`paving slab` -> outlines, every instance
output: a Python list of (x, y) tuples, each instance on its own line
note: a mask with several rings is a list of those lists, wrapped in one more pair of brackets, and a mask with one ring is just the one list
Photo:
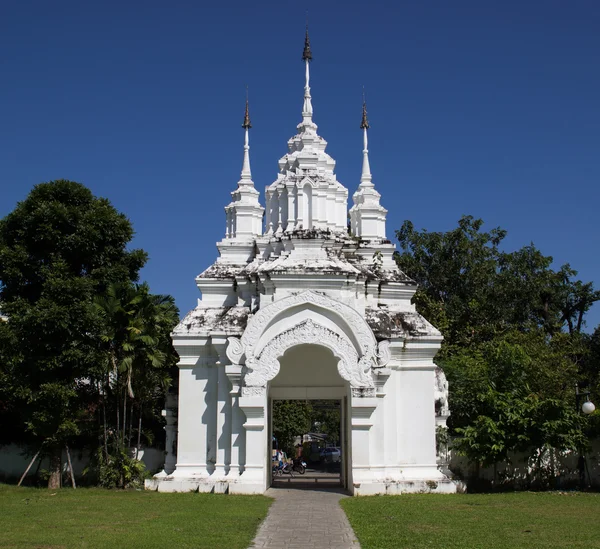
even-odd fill
[(250, 549), (258, 548), (265, 549), (361, 549), (345, 514), (339, 504), (340, 499), (347, 496), (342, 491), (334, 489), (297, 489), (271, 488), (265, 494), (275, 499), (265, 520), (260, 527)]

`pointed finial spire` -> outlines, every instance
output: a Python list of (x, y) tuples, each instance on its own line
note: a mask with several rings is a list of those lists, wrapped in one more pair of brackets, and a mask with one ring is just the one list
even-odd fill
[(246, 103), (245, 110), (244, 123), (243, 121), (242, 127), (246, 129), (250, 129), (252, 127), (251, 124), (249, 114), (249, 109), (248, 90), (248, 86), (246, 86)]
[(367, 116), (367, 110), (365, 97), (364, 86), (363, 88), (363, 102), (362, 115), (362, 119), (360, 127), (362, 129), (369, 129), (369, 124)]
[(305, 79), (304, 100), (302, 116), (303, 116), (303, 124), (312, 124), (312, 117), (313, 113), (309, 83), (310, 77), (309, 68), (309, 64), (312, 59), (312, 53), (310, 48), (310, 44), (308, 30), (308, 13), (307, 18), (304, 49), (302, 58), (305, 63)]
[(303, 55), (302, 59), (309, 62), (312, 61), (312, 54), (310, 46), (309, 34), (308, 29), (308, 11), (307, 9), (306, 16), (306, 24), (305, 41)]
[(363, 98), (362, 119), (360, 127), (363, 131), (363, 140), (364, 144), (363, 153), (363, 163), (360, 187), (369, 186), (373, 186), (368, 153), (368, 140), (367, 131), (370, 127), (368, 122), (364, 86), (363, 89)]
[(242, 125), (245, 131), (244, 153), (243, 166), (242, 168), (240, 184), (244, 183), (253, 185), (251, 175), (249, 153), (249, 130), (252, 126), (251, 125), (249, 114), (248, 85), (246, 87), (246, 100), (244, 121)]

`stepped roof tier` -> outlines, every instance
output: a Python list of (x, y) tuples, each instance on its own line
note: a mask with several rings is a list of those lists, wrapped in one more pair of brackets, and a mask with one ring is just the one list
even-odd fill
[(260, 205), (250, 170), (249, 143), (250, 116), (247, 100), (244, 118), (244, 155), (241, 177), (230, 204), (226, 207), (227, 226), (225, 238), (217, 244), (221, 256), (195, 279), (203, 298), (174, 331), (180, 335), (217, 330), (232, 334), (243, 333), (248, 317), (261, 307), (286, 295), (307, 289), (335, 295), (343, 301), (357, 303), (376, 336), (394, 333), (439, 335), (438, 331), (416, 313), (409, 301), (416, 290), (416, 284), (399, 270), (393, 258), (395, 247), (385, 236), (386, 210), (379, 203), (380, 195), (373, 184), (368, 155), (367, 132), (369, 125), (364, 97), (360, 127), (363, 131), (363, 167), (358, 188), (353, 197), (354, 205), (348, 212), (348, 190), (338, 181), (334, 172), (336, 162), (326, 151), (327, 141), (316, 132), (310, 84), (310, 65), (312, 54), (307, 31), (303, 56), (305, 79), (302, 120), (297, 127), (297, 133), (288, 142), (288, 151), (279, 161), (277, 179), (265, 189), (266, 209)]

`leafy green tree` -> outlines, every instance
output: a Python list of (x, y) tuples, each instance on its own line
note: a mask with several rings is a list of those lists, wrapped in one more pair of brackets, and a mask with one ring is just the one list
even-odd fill
[(487, 341), (514, 329), (525, 330), (541, 327), (551, 336), (566, 327), (572, 333), (580, 332), (584, 323), (584, 316), (594, 302), (600, 300), (600, 292), (593, 289), (593, 285), (573, 279), (578, 273), (565, 264), (558, 272), (551, 268), (552, 258), (544, 255), (531, 244), (513, 253), (501, 251), (500, 246), (507, 232), (499, 227), (486, 232), (482, 231), (483, 220), (463, 215), (455, 229), (444, 233), (440, 232), (417, 231), (409, 220), (397, 232), (401, 250), (396, 257), (399, 267), (419, 284), (414, 300), (418, 310), (443, 332), (445, 341), (441, 356), (451, 354), (454, 349)]
[[(101, 337), (104, 356), (103, 369), (98, 373), (103, 421), (103, 439), (106, 458), (109, 459), (109, 438), (112, 438), (110, 447), (131, 447), (134, 414), (137, 410), (137, 450), (141, 444), (143, 412), (154, 415), (157, 402), (163, 400), (171, 379), (170, 375), (177, 361), (177, 355), (172, 345), (170, 333), (178, 321), (178, 311), (171, 296), (152, 295), (147, 284), (120, 283), (109, 286), (106, 293), (96, 298), (95, 304), (104, 322)], [(114, 422), (107, 418), (116, 417)]]
[(449, 381), (451, 393), (451, 427), (461, 437), (455, 441), (455, 448), (475, 462), (489, 465), (509, 460), (511, 454), (535, 449), (552, 448), (559, 450), (578, 450), (585, 445), (586, 438), (582, 430), (582, 418), (574, 406), (573, 380), (577, 378), (577, 365), (569, 356), (572, 351), (568, 338), (547, 344), (542, 330), (525, 333), (513, 332), (500, 340), (484, 343), (476, 349), (463, 349), (444, 362), (444, 369)]
[(146, 254), (140, 250), (128, 250), (127, 245), (133, 236), (132, 224), (105, 199), (95, 197), (85, 186), (74, 182), (60, 180), (36, 185), (27, 198), (18, 204), (14, 211), (0, 221), (0, 303), (9, 320), (5, 323), (1, 345), (3, 376), (10, 375), (12, 389), (17, 401), (12, 403), (26, 429), (51, 457), (50, 488), (60, 484), (60, 455), (65, 443), (80, 433), (79, 417), (86, 412), (80, 396), (100, 359), (100, 335), (103, 323), (93, 302), (95, 296), (105, 291), (111, 283), (136, 280), (140, 269), (146, 261)]
[(333, 406), (331, 401), (313, 401), (312, 428), (314, 432), (322, 433), (327, 435), (327, 444), (331, 446), (338, 446), (340, 441), (341, 419), (341, 415), (340, 406), (336, 404)]
[(312, 407), (310, 401), (292, 400), (273, 401), (273, 433), (280, 447), (290, 456), (294, 456), (294, 441), (295, 437), (303, 435), (310, 431), (312, 423)]
[(507, 232), (499, 228), (484, 233), (482, 220), (465, 215), (454, 230), (444, 232), (417, 231), (411, 222), (406, 221), (397, 233), (401, 250), (396, 257), (399, 267), (420, 284), (414, 298), (417, 310), (441, 330), (445, 340), (436, 360), (448, 376), (450, 392), (450, 431), (459, 436), (453, 446), (474, 462), (488, 465), (507, 460), (514, 452), (535, 448), (580, 449), (585, 445), (591, 422), (583, 419), (575, 408), (574, 383), (578, 381), (598, 389), (597, 363), (593, 358), (595, 341), (600, 341), (596, 335), (591, 338), (582, 332), (587, 311), (600, 297), (593, 285), (576, 279), (577, 273), (568, 264), (555, 271), (552, 267), (552, 258), (544, 255), (531, 244), (513, 252), (502, 251), (501, 246)]

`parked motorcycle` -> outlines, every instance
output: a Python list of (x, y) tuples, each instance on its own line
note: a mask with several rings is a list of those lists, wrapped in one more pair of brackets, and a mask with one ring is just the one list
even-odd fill
[(307, 463), (300, 458), (295, 458), (293, 461), (292, 469), (300, 474), (305, 474)]
[(285, 474), (289, 474), (293, 479), (293, 473), (294, 469), (292, 464), (288, 462), (284, 462), (280, 465), (279, 463), (274, 463), (272, 471), (273, 476), (281, 476)]

